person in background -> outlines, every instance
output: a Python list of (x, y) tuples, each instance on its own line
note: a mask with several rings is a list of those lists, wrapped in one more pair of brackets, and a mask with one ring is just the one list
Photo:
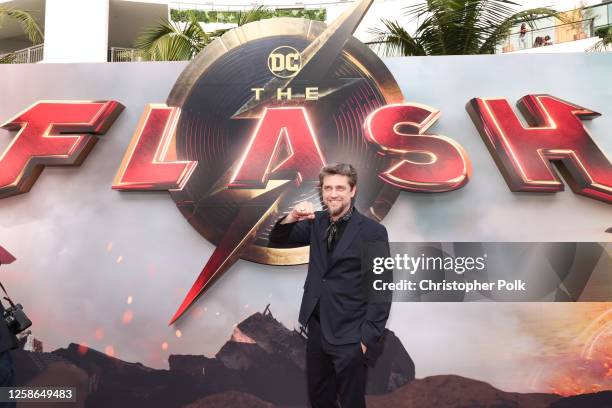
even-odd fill
[(554, 45), (553, 44), (551, 37), (548, 35), (547, 34), (544, 38), (543, 43), (544, 46)]
[(520, 28), (519, 37), (520, 48), (523, 49), (527, 48), (526, 38), (527, 30), (528, 32), (527, 28), (526, 23), (522, 23)]
[(543, 46), (544, 42), (544, 39), (540, 36), (539, 36), (535, 39), (533, 47), (536, 48)]

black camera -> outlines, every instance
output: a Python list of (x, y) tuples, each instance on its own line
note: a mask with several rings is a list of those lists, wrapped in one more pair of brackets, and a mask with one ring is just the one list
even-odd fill
[[(11, 333), (16, 335), (22, 332), (31, 326), (32, 323), (25, 313), (21, 304), (15, 304), (13, 303), (1, 282), (0, 283), (0, 288), (6, 296), (2, 298), (10, 304), (9, 308), (4, 309), (2, 302), (0, 302), (0, 311), (2, 311), (2, 317)], [(0, 265), (5, 264), (9, 264), (16, 260), (14, 256), (13, 256), (0, 245)]]
[(22, 332), (28, 328), (32, 325), (32, 323), (25, 313), (21, 304), (13, 304), (9, 301), (12, 306), (4, 310), (4, 319), (9, 329), (12, 333), (16, 335)]

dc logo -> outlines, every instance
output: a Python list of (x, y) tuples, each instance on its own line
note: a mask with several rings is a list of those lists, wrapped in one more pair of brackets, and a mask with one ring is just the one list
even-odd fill
[(282, 78), (289, 78), (294, 77), (298, 73), (302, 66), (301, 54), (294, 48), (289, 46), (281, 46), (274, 49), (268, 56), (268, 67), (271, 73), (277, 77)]

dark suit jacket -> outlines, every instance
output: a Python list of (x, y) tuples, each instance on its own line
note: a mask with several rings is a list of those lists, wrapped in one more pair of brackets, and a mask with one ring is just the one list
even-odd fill
[(369, 347), (375, 344), (382, 335), (390, 310), (390, 303), (378, 303), (368, 302), (362, 286), (364, 278), (361, 265), (361, 247), (369, 242), (380, 241), (387, 243), (384, 256), (389, 256), (388, 237), (385, 227), (373, 220), (355, 211), (330, 257), (326, 246), (325, 233), (329, 221), (328, 213), (324, 211), (315, 212), (315, 220), (305, 220), (291, 224), (293, 228), (283, 228), (276, 224), (270, 235), (270, 241), (274, 244), (300, 245), (305, 246), (310, 245), (308, 272), (304, 287), (304, 291), (298, 321), (305, 327), (316, 305), (320, 301), (319, 308), (322, 334), (327, 342), (338, 345), (362, 342)]

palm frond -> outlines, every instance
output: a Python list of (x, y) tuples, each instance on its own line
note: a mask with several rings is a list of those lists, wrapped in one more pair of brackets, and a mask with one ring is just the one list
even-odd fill
[(241, 14), (238, 21), (238, 26), (242, 26), (251, 22), (258, 21), (269, 18), (273, 17), (273, 12), (268, 9), (264, 6), (258, 6), (247, 11)]
[(0, 56), (0, 64), (12, 64), (16, 57), (15, 53), (9, 53)]
[(384, 55), (391, 56), (397, 55), (406, 56), (426, 55), (425, 51), (420, 45), (416, 39), (409, 35), (407, 31), (396, 21), (384, 20), (380, 20), (386, 29), (373, 28), (368, 31), (374, 36), (372, 43), (370, 43), (382, 51)]
[(409, 6), (404, 9), (409, 21), (418, 23), (413, 35), (408, 34), (405, 29), (396, 22), (381, 21), (386, 28), (382, 30), (376, 29), (369, 30), (374, 36), (374, 41), (380, 41), (384, 45), (380, 47), (385, 53), (394, 52), (404, 55), (451, 55), (492, 53), (497, 45), (505, 39), (514, 25), (527, 21), (531, 26), (533, 19), (549, 16), (557, 16), (556, 11), (546, 8), (539, 8), (516, 12), (517, 3), (509, 0), (428, 0), (424, 2)]
[[(135, 47), (142, 51), (147, 59), (172, 61), (181, 60), (189, 60), (195, 57), (202, 49), (216, 38), (224, 34), (229, 29), (220, 29), (210, 33), (205, 32), (197, 19), (197, 15), (191, 13), (187, 22), (177, 22), (164, 19), (157, 24), (147, 28), (141, 33), (135, 42)], [(264, 7), (260, 6), (242, 14), (238, 22), (240, 25), (270, 17), (272, 13)]]
[(21, 26), (30, 41), (34, 44), (39, 44), (43, 42), (44, 36), (42, 31), (38, 23), (31, 13), (13, 8), (5, 7), (0, 6), (0, 16), (5, 16), (16, 20)]
[(135, 42), (136, 47), (144, 52), (147, 58), (153, 60), (161, 60), (170, 61), (187, 60), (191, 59), (210, 42), (210, 37), (204, 32), (199, 23), (194, 18), (185, 23), (168, 21), (164, 19), (154, 26), (148, 28), (139, 36)]

